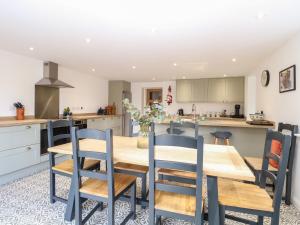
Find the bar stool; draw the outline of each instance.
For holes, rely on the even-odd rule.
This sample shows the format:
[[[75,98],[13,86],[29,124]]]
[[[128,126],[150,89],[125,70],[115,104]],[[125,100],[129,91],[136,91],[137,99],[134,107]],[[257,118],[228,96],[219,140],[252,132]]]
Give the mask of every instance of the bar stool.
[[[217,132],[212,132],[211,135],[213,135],[215,139],[214,142],[214,144],[218,144],[219,139],[222,139],[223,140],[225,145],[230,145],[230,141],[229,140],[232,135],[232,133],[228,131],[215,131]]]

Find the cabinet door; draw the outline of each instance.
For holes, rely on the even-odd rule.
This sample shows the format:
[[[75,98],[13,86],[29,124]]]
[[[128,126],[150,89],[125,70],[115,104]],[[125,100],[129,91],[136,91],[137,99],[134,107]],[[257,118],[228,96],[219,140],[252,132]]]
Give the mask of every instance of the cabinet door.
[[[176,101],[179,102],[192,102],[192,81],[190,80],[177,80],[176,83]]]
[[[36,145],[32,145],[21,147],[14,149],[10,149],[3,151],[0,152],[0,175],[7,174],[27,167],[40,163],[40,145],[38,144],[34,144]]]
[[[96,119],[88,119],[87,122],[87,128],[92,129],[105,130],[106,128],[106,123],[105,118],[98,118]]]
[[[227,78],[226,81],[226,96],[225,101],[228,102],[244,102],[244,77],[234,77],[230,78]]]
[[[225,79],[221,78],[214,78],[208,80],[208,101],[211,102],[224,102],[225,100]]]
[[[0,128],[0,152],[4,150],[17,148],[20,147],[40,143],[40,124],[34,124],[32,125],[15,126],[9,127],[4,127]]]
[[[195,102],[205,102],[207,101],[208,83],[208,79],[194,79],[192,83],[192,101]]]

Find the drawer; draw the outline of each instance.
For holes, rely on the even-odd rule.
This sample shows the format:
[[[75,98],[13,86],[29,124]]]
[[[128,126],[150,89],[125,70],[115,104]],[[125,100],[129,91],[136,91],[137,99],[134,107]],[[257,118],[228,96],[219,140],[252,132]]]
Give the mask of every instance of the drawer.
[[[0,128],[0,152],[4,150],[17,148],[21,147],[40,143],[40,124],[34,124],[32,125],[17,126],[9,127],[4,127]]]
[[[39,143],[34,145],[26,146],[14,149],[7,150],[0,152],[0,175],[7,174],[27,167],[40,163],[40,147]]]

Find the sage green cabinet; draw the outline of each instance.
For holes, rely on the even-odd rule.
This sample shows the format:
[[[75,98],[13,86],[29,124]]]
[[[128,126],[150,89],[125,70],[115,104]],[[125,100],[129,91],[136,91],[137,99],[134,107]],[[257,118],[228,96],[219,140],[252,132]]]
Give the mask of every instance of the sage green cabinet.
[[[105,117],[92,119],[88,119],[87,122],[87,128],[92,129],[100,129],[98,130],[112,129],[113,131],[113,135],[118,135],[118,136],[122,135],[122,117],[120,116],[109,116]]]
[[[225,100],[225,79],[221,78],[212,78],[214,79],[209,79],[208,84],[208,92],[207,101],[210,102],[224,102]]]
[[[192,92],[192,102],[205,102],[207,101],[208,93],[208,83],[209,79],[194,79],[196,80],[191,80],[192,84],[191,90]]]
[[[228,78],[209,78],[186,80],[176,80],[176,102],[204,102],[227,103],[240,103],[244,102],[244,77],[232,77]]]
[[[244,102],[244,77],[236,77],[232,78],[228,78],[226,79],[225,88],[225,102],[234,102],[232,103],[238,102]]]
[[[179,102],[192,102],[192,84],[193,84],[192,80],[177,80],[176,83],[176,101]]]

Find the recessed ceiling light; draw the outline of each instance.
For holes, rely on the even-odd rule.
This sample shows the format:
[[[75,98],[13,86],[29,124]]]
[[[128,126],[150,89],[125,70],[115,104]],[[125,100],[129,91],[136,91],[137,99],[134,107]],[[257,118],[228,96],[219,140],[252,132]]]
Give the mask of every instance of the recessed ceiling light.
[[[178,63],[173,63],[173,67],[174,65],[176,68],[177,64]]]
[[[133,68],[135,71],[136,67],[137,66],[132,66],[132,70]]]
[[[91,69],[93,73],[94,72],[97,71],[93,68]]]
[[[153,27],[151,30],[152,33],[156,33],[157,29],[156,27]]]
[[[186,76],[182,76],[182,79],[186,79]]]
[[[227,74],[222,75],[225,77],[227,77]]]
[[[157,79],[154,77],[153,76],[152,81],[155,81]]]
[[[30,52],[31,51],[34,51],[34,47],[29,47]]]
[[[91,41],[91,39],[90,38],[86,38],[85,40],[88,45]]]
[[[263,12],[259,12],[257,15],[257,19],[263,19],[265,17],[265,13]]]
[[[232,58],[232,62],[236,62],[238,60],[236,58]]]

